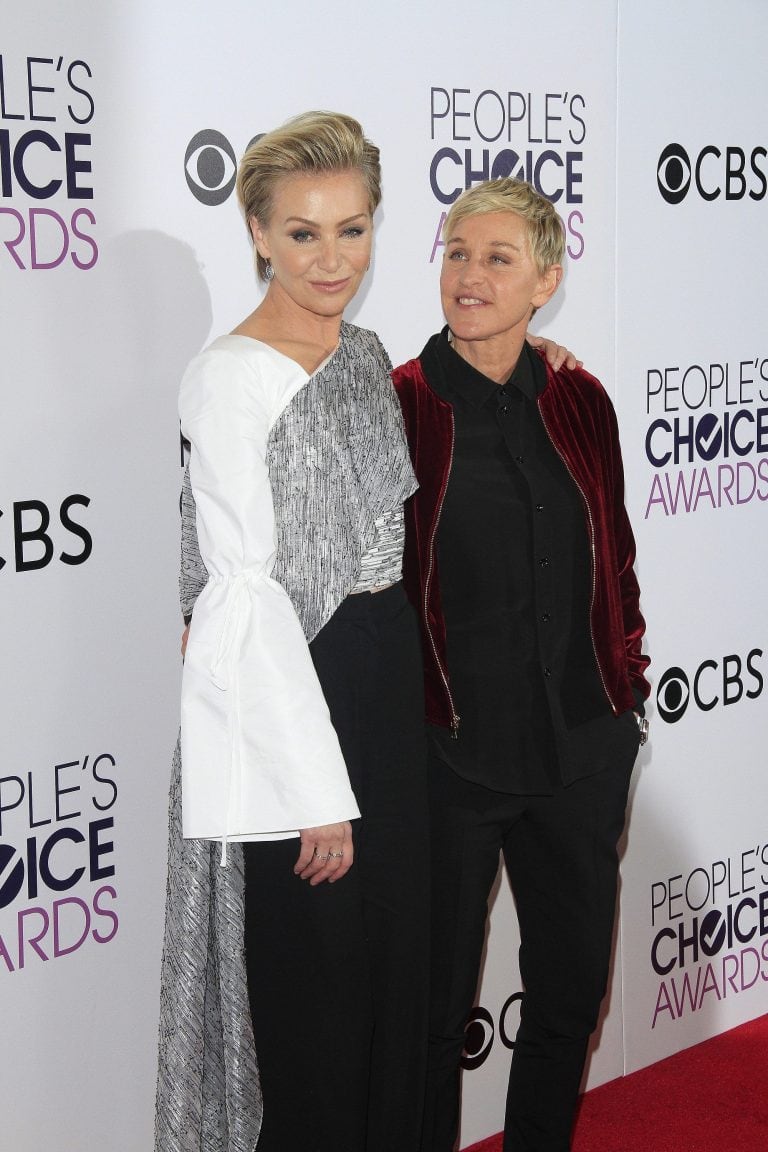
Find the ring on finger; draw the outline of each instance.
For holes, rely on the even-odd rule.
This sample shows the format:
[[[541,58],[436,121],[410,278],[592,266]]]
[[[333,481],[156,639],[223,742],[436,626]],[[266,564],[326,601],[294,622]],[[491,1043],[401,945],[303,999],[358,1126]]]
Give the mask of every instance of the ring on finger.
[[[318,853],[317,848],[314,853],[314,857],[316,858],[318,862],[325,863],[328,859],[330,854],[322,854]]]
[[[340,859],[344,856],[344,852],[342,848],[339,852],[329,851],[328,857],[334,859]]]

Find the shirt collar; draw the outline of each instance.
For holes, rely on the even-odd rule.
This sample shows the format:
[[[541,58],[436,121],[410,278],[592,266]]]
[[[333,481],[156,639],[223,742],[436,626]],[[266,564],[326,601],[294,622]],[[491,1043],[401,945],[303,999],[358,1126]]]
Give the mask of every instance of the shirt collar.
[[[437,339],[435,351],[447,383],[469,403],[475,407],[480,408],[496,397],[502,386],[476,369],[456,352],[449,340],[449,328],[445,326]],[[527,399],[534,401],[545,386],[546,376],[539,358],[525,342],[519,359],[504,387],[514,387]]]

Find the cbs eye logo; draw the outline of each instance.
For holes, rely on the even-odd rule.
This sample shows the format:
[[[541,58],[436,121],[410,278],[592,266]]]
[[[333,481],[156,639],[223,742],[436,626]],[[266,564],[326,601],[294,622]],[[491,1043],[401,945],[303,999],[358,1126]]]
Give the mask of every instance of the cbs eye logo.
[[[657,181],[660,193],[667,203],[675,205],[681,203],[687,194],[691,183],[691,165],[689,157],[686,151],[681,145],[674,143],[669,145],[662,151],[657,168]]]
[[[659,682],[656,695],[656,704],[659,715],[667,723],[674,724],[683,718],[692,699],[698,711],[709,712],[719,705],[730,706],[744,699],[755,700],[763,693],[764,677],[759,665],[763,655],[763,649],[753,648],[744,658],[736,653],[726,655],[719,659],[707,659],[701,662],[690,679],[682,668],[675,666],[668,669]]]
[[[492,1014],[485,1008],[479,1005],[471,1013],[466,1024],[464,1047],[461,1058],[461,1067],[466,1070],[476,1070],[486,1061],[492,1049],[496,1031]],[[510,1010],[515,1006],[519,1006],[523,994],[519,992],[511,995],[502,1007],[498,1023],[498,1033],[503,1045],[510,1050],[514,1049],[515,1037],[519,1023],[519,1011],[514,1012],[510,1018]]]
[[[237,169],[237,160],[231,144],[223,134],[213,129],[205,129],[195,134],[187,145],[184,161],[184,172],[188,188],[194,197],[205,206],[213,207],[223,204],[230,196],[235,186]],[[260,139],[263,132],[249,140],[247,148]]]
[[[690,698],[690,686],[688,678],[684,670],[678,667],[672,667],[665,672],[658,685],[656,702],[658,711],[662,719],[668,723],[675,723],[681,719],[687,709]]]
[[[473,1070],[481,1066],[485,1061],[493,1045],[495,1030],[493,1018],[488,1010],[482,1007],[477,1007],[472,1011],[465,1027],[465,1035],[464,1048],[461,1059],[461,1068],[468,1070]]]

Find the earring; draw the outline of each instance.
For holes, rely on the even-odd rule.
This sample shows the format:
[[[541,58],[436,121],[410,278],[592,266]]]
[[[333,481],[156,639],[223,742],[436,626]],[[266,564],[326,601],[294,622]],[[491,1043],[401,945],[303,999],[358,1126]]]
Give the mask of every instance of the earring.
[[[269,283],[274,277],[274,269],[269,259],[267,259],[265,268],[264,273],[265,278]]]

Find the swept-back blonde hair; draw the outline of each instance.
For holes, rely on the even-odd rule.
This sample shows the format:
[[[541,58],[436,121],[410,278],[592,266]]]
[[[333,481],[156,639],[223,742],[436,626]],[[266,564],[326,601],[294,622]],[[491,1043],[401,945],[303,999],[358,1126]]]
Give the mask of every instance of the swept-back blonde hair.
[[[239,165],[237,177],[237,194],[250,235],[251,219],[257,219],[262,227],[268,226],[273,209],[275,188],[280,179],[289,175],[358,171],[363,178],[368,194],[371,216],[381,200],[381,175],[379,149],[366,138],[358,121],[345,114],[320,111],[310,111],[294,117],[278,128],[263,135],[248,148]],[[259,278],[266,280],[266,260],[257,252],[256,260]]]

